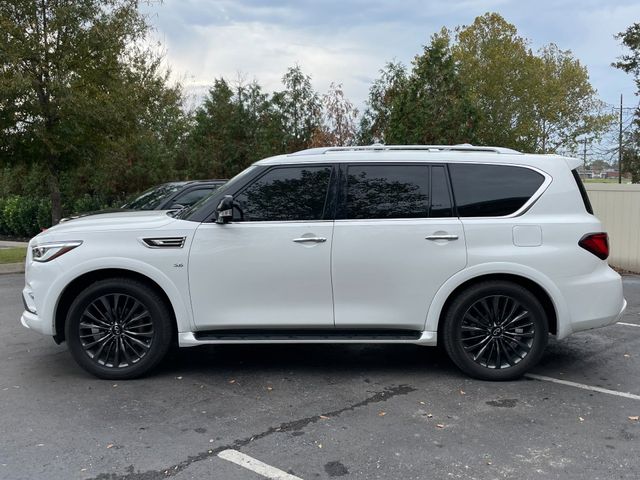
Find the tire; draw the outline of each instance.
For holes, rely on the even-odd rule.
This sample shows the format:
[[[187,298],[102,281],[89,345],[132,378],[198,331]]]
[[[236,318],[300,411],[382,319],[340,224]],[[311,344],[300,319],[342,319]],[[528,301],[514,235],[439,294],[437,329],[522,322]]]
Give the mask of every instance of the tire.
[[[548,338],[548,320],[543,307],[533,294],[522,286],[506,281],[489,281],[474,285],[461,293],[453,300],[445,315],[442,336],[445,350],[455,365],[466,374],[477,379],[493,381],[503,381],[517,379],[538,363],[545,349]]]
[[[80,293],[72,303],[67,316],[65,328],[66,337],[71,354],[79,365],[88,372],[100,378],[114,380],[132,379],[142,376],[152,369],[164,358],[172,343],[174,329],[172,320],[165,302],[153,289],[141,282],[126,278],[110,278],[93,283]]]

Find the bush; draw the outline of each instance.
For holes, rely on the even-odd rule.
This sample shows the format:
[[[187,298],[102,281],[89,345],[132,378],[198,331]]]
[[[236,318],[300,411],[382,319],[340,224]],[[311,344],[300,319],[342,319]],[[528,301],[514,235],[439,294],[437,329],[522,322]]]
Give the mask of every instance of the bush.
[[[98,197],[84,194],[65,205],[65,212],[72,215],[88,212],[96,211],[110,207],[110,203]]]
[[[9,231],[8,226],[5,221],[3,213],[6,200],[5,198],[0,198],[0,235],[10,235]]]
[[[43,229],[50,226],[51,209],[50,200],[36,197],[16,195],[13,195],[0,200],[0,230],[4,235],[24,237],[30,237],[35,235]]]
[[[22,195],[11,195],[0,199],[0,235],[19,237],[32,237],[51,226],[51,199],[34,196]],[[112,207],[117,207],[123,203],[121,199],[116,199],[109,201],[99,197],[85,194],[74,200],[65,204],[65,212],[70,215],[99,210]]]

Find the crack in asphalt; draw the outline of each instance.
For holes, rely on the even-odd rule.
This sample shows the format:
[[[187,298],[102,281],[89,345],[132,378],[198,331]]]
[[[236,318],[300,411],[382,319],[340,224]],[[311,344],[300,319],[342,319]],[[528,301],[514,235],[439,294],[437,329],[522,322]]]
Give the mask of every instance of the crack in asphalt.
[[[264,431],[251,436],[236,440],[233,443],[206,450],[168,467],[157,470],[150,470],[142,472],[136,472],[133,465],[128,466],[126,474],[102,473],[87,480],[154,480],[171,477],[176,475],[195,463],[215,456],[222,451],[228,449],[238,449],[247,445],[252,442],[280,432],[298,431],[321,420],[339,417],[344,413],[372,404],[386,401],[396,396],[408,394],[418,390],[412,386],[403,384],[396,386],[388,387],[361,401],[339,409],[316,415],[283,423],[276,427],[271,427]]]

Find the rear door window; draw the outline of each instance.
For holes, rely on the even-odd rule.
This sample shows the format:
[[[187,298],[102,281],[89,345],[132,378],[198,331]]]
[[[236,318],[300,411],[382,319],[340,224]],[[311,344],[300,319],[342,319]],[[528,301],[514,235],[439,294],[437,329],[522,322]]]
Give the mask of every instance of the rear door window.
[[[451,163],[449,168],[458,215],[462,217],[498,217],[512,214],[519,210],[536,192],[544,181],[544,176],[537,172],[526,167],[480,164]]]
[[[347,187],[344,219],[381,219],[404,218],[424,218],[429,216],[430,199],[429,192],[430,173],[428,165],[384,165],[356,164],[347,166]]]

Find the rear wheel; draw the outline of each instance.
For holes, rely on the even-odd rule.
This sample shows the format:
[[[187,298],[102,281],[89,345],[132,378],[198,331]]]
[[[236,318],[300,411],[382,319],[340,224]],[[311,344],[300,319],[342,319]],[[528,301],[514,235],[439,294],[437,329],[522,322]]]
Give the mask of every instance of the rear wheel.
[[[66,328],[66,337],[71,353],[78,364],[93,375],[107,379],[129,379],[141,376],[158,364],[166,354],[171,344],[172,336],[172,321],[164,302],[154,290],[143,283],[125,278],[113,278],[96,282],[80,293],[71,306],[67,317]]]
[[[492,281],[474,285],[454,299],[445,317],[442,337],[445,349],[453,362],[464,372],[473,377],[485,380],[510,380],[520,377],[540,360],[548,339],[548,321],[543,307],[530,291],[519,285],[503,281]]]

